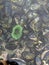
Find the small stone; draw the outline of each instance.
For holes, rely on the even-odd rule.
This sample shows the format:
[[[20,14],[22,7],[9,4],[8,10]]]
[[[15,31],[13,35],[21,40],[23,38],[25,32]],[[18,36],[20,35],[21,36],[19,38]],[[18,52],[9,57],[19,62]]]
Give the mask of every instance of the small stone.
[[[34,65],[34,60],[27,62],[27,65]]]
[[[43,42],[39,40],[38,43],[41,44]]]
[[[48,65],[44,59],[43,61],[43,65]]]
[[[28,13],[28,17],[29,19],[33,17],[33,14],[30,10]]]
[[[19,22],[18,23],[18,18],[15,17],[15,21],[17,25]]]
[[[2,34],[2,30],[0,28],[0,37]]]
[[[30,40],[26,42],[26,45],[30,48],[34,47],[33,46],[33,41],[30,41]]]
[[[28,36],[30,40],[37,41],[37,37],[34,35],[36,34],[30,33],[29,36]]]
[[[24,34],[28,34],[29,31],[28,30],[24,30],[23,32]]]
[[[35,19],[36,23],[35,21],[36,24],[39,20],[39,17],[36,17]]]
[[[31,10],[35,10],[39,9],[40,5],[38,4],[32,4],[30,8]]]
[[[34,12],[33,11],[33,15],[34,17],[38,16],[38,14]]]
[[[12,58],[8,60],[12,62],[11,63],[13,62],[17,65],[26,65],[26,64],[25,60],[18,58]],[[12,63],[12,65],[13,65],[13,64]]]
[[[47,1],[48,0],[37,0],[40,5],[46,5]]]
[[[16,49],[17,45],[12,43],[9,43],[5,45],[5,48],[9,50],[13,50]]]
[[[41,59],[38,57],[36,57],[36,65],[41,65]]]
[[[23,58],[27,60],[32,60],[34,58],[34,54],[30,53],[32,52],[24,51],[22,54]]]

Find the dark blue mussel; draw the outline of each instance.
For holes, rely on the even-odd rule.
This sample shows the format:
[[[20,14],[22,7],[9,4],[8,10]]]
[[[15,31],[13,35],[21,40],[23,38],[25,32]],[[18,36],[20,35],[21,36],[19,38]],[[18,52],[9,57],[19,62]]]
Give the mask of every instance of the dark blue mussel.
[[[7,59],[7,64],[14,65],[26,65],[26,62],[24,60],[20,59],[9,59],[8,61]]]

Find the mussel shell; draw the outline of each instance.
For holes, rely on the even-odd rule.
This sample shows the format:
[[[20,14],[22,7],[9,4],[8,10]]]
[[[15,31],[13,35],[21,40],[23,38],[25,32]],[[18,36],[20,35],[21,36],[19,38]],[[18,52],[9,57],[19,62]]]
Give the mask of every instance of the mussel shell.
[[[12,64],[13,62],[13,65],[26,65],[26,62],[24,60],[20,59],[9,59],[7,62],[7,63]]]

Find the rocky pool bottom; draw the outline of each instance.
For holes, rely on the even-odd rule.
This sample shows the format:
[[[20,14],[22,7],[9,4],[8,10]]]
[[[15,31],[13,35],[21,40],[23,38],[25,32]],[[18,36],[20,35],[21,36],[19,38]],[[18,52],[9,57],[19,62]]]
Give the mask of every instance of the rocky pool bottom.
[[[14,62],[18,63],[18,65],[49,65],[49,0],[0,0],[0,62],[3,58],[5,60],[10,60],[11,63],[14,59]]]

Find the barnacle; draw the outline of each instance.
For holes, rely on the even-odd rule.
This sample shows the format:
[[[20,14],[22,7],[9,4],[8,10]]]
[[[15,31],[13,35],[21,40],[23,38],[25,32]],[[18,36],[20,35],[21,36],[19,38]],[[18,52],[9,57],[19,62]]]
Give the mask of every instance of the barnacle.
[[[12,38],[16,39],[15,40],[19,39],[22,35],[22,30],[23,30],[22,26],[18,25],[14,26],[11,34]]]

